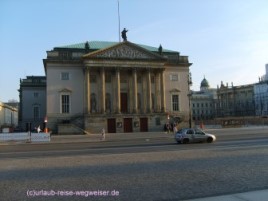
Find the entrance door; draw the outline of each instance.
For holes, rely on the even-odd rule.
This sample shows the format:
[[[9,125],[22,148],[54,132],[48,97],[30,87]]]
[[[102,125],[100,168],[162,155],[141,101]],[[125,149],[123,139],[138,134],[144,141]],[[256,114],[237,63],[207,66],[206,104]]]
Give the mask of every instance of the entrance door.
[[[140,131],[143,132],[148,132],[148,118],[140,118]]]
[[[108,129],[108,133],[116,133],[116,119],[107,119]]]
[[[127,113],[128,109],[128,100],[127,93],[121,93],[121,112],[123,113]]]
[[[132,125],[132,118],[124,118],[124,132],[133,132]]]

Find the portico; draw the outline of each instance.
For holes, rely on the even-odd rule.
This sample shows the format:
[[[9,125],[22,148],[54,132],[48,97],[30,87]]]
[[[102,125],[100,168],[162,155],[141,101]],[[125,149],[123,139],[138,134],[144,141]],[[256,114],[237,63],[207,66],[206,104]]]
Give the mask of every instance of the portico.
[[[135,119],[136,126],[140,128],[140,118],[148,118],[148,116],[165,114],[165,88],[163,87],[164,83],[164,74],[165,70],[164,65],[166,60],[162,57],[156,54],[142,50],[129,42],[124,42],[115,47],[107,48],[106,50],[92,53],[83,56],[84,61],[85,89],[85,115],[88,120],[93,116],[103,118],[103,123],[108,119],[115,119],[115,123],[118,123],[118,127],[117,131],[125,131],[120,125],[124,126],[124,123],[131,124],[126,121],[132,121],[131,125],[135,125],[133,119]],[[97,124],[100,122],[95,122],[93,124]],[[144,126],[148,128],[148,124]],[[88,126],[91,127],[90,123]]]
[[[165,112],[165,98],[163,98],[165,93],[165,88],[161,86],[164,84],[163,79],[158,79],[163,77],[164,72],[163,68],[150,69],[146,68],[139,68],[127,69],[119,68],[103,67],[99,69],[95,67],[85,67],[85,114],[102,114],[113,113],[117,114],[126,113],[134,114],[141,113],[156,113]],[[127,94],[128,99],[127,106],[128,104],[127,111],[122,111],[122,94]],[[92,75],[97,76],[96,79],[100,80],[98,88],[96,83],[91,83],[90,78]],[[98,103],[94,104],[94,97],[92,97],[92,91],[96,91],[95,95],[100,98]],[[106,76],[111,74],[111,82],[105,80]],[[111,86],[115,86],[115,88],[111,90]],[[123,74],[125,79],[121,79],[121,78]],[[139,84],[138,81],[137,76],[139,76]],[[128,77],[125,77],[126,73]],[[112,100],[110,99],[112,96]]]

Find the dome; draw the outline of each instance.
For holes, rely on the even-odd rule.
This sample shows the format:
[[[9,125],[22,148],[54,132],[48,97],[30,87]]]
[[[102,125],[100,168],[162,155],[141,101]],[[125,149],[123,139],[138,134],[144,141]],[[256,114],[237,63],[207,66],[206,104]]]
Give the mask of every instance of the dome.
[[[209,84],[205,77],[204,78],[201,83],[200,87],[201,91],[203,89],[208,89],[209,88]]]
[[[204,78],[201,83],[201,87],[209,87],[209,85],[208,81]]]

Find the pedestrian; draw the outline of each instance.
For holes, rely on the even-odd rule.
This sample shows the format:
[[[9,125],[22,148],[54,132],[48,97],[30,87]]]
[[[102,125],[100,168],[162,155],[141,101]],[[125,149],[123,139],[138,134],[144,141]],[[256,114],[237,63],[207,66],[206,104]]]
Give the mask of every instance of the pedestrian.
[[[174,124],[173,129],[174,134],[176,134],[178,130],[176,124]]]
[[[101,140],[105,140],[105,130],[106,129],[102,128],[101,133]]]
[[[39,134],[41,130],[40,125],[39,125],[37,129],[37,131]]]

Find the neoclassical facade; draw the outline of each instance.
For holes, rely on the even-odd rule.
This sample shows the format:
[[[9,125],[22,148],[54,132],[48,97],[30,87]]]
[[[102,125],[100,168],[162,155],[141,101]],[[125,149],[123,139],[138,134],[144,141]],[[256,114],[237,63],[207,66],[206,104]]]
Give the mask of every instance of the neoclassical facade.
[[[136,44],[126,41],[119,43],[95,41],[60,47],[56,47],[52,50],[47,52],[47,58],[43,60],[47,78],[47,110],[48,126],[55,132],[63,133],[72,130],[72,132],[83,130],[92,133],[99,133],[101,128],[105,128],[107,132],[111,133],[122,132],[141,132],[162,130],[165,123],[170,123],[177,122],[181,124],[187,124],[189,116],[188,97],[188,79],[190,63],[187,56],[181,56],[178,52],[169,50],[163,50],[159,52],[157,48]]]
[[[254,90],[254,84],[243,85],[239,86],[234,86],[232,83],[231,86],[228,86],[228,82],[225,86],[222,81],[221,84],[217,89],[218,102],[217,107],[217,116],[219,117],[242,116],[254,116],[255,114]]]
[[[192,117],[194,121],[206,120],[210,120],[215,118],[216,116],[217,93],[217,89],[211,88],[210,87],[208,82],[206,78],[204,78],[201,82],[200,87],[200,91],[193,91],[192,94],[191,98],[192,108]]]
[[[45,128],[44,122],[46,114],[46,77],[44,76],[28,76],[24,79],[20,79],[19,98],[20,98],[19,121],[19,126],[21,130],[25,131],[30,130],[34,130],[36,127],[40,126],[42,130]]]

